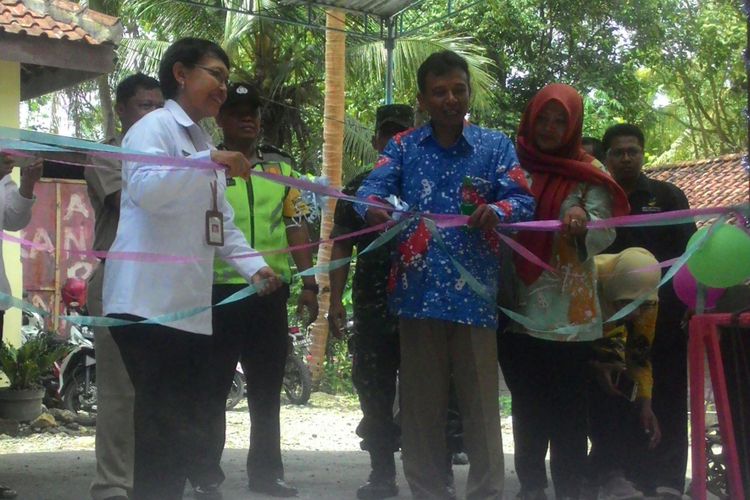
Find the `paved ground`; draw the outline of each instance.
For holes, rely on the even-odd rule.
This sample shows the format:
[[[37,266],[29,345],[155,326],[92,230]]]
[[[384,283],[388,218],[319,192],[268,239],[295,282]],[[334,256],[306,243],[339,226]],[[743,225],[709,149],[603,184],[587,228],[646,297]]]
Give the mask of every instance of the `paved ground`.
[[[18,490],[20,500],[83,500],[88,498],[88,486],[93,476],[95,463],[93,450],[1,455],[0,460],[2,481]],[[366,453],[357,451],[290,451],[284,452],[288,482],[298,487],[301,499],[349,500],[355,498],[354,492],[369,473],[369,464]],[[231,449],[225,451],[223,465],[227,478],[223,488],[225,500],[238,500],[270,498],[263,495],[252,494],[247,490],[245,482],[245,450]],[[512,456],[506,455],[506,498],[511,499],[518,493],[519,485],[516,477],[512,470]],[[454,468],[459,497],[463,496],[468,466],[458,466]],[[401,493],[398,498],[410,498],[399,463],[399,482]],[[190,499],[193,495],[186,489],[185,499]]]

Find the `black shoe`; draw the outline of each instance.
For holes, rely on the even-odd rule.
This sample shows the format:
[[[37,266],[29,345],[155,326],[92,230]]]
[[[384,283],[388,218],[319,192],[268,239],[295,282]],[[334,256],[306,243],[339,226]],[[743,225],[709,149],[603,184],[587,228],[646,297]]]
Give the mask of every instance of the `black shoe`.
[[[193,492],[196,499],[205,500],[222,500],[223,496],[218,484],[211,485],[203,486],[200,485],[194,486]]]
[[[371,477],[366,483],[357,489],[357,498],[361,500],[380,499],[398,496],[399,490],[394,478],[382,479],[375,479]]]
[[[455,465],[466,465],[469,463],[469,459],[466,453],[462,452],[452,453],[452,464]]]
[[[298,494],[298,490],[294,487],[287,484],[281,479],[277,479],[261,480],[253,479],[248,481],[248,486],[251,491],[262,493],[275,497],[296,497]]]

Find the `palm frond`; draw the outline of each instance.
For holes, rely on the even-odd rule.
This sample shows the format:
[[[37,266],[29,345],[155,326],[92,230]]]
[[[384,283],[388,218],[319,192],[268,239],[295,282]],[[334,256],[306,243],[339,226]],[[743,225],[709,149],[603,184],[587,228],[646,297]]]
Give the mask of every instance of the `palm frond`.
[[[142,38],[137,39],[133,38],[123,38],[118,49],[120,62],[119,67],[120,73],[127,74],[139,71],[151,75],[157,75],[160,61],[163,54],[169,46],[170,42],[159,40],[154,40]]]
[[[368,166],[375,162],[377,158],[377,153],[372,146],[372,128],[365,125],[355,118],[347,115],[345,119],[344,144],[344,160],[342,176],[344,183],[356,175]]]
[[[496,82],[490,71],[495,63],[485,55],[485,49],[473,43],[470,38],[441,34],[429,37],[410,37],[398,39],[394,51],[394,81],[399,94],[407,96],[417,95],[417,71],[422,62],[432,53],[445,50],[454,51],[466,59],[470,69],[473,94],[473,107],[478,111],[488,110],[497,103],[494,91]],[[365,80],[385,81],[386,59],[386,52],[381,42],[364,43],[347,47],[349,77],[358,80]]]
[[[231,60],[236,62],[240,59],[239,54],[243,44],[247,39],[248,35],[252,32],[256,20],[254,16],[237,12],[234,10],[252,11],[253,5],[253,0],[225,0],[224,5],[232,10],[228,11],[225,18],[223,35],[222,40],[222,46],[229,56]]]

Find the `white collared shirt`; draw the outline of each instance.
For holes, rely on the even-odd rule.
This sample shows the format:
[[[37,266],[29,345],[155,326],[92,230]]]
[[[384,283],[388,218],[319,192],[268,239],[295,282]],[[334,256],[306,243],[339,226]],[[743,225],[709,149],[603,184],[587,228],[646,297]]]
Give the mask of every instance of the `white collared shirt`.
[[[11,179],[11,175],[9,173],[0,180],[0,230],[16,231],[22,229],[29,223],[32,213],[32,207],[36,199],[35,196],[30,199],[22,196],[16,183]],[[11,290],[5,270],[2,251],[2,242],[0,242],[0,292],[9,295],[11,294]],[[0,304],[0,310],[5,310],[11,305],[7,304]],[[18,265],[22,265],[19,260]]]
[[[234,226],[232,209],[225,199],[226,179],[224,172],[198,168],[170,170],[138,162],[124,161],[119,227],[110,252],[141,252],[197,258],[195,263],[154,263],[113,258],[108,260],[105,270],[103,297],[105,314],[124,313],[149,318],[186,311],[211,304],[214,254],[223,259],[253,252],[242,233]],[[207,134],[191,120],[177,102],[167,99],[164,108],[151,112],[130,128],[123,141],[123,148],[157,155],[209,159],[213,147]],[[211,183],[216,180],[218,208],[223,214],[225,243],[220,248],[206,244],[205,212],[212,208]],[[211,334],[211,309],[201,313],[164,324],[174,328],[200,334]],[[262,257],[227,259],[247,280],[266,264]]]

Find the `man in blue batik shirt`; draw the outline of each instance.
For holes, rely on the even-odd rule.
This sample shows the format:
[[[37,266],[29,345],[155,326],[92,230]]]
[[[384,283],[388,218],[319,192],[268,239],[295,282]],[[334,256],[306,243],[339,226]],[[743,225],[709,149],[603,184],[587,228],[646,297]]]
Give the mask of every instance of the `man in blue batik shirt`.
[[[357,192],[358,197],[381,200],[395,194],[414,211],[444,214],[470,214],[468,226],[438,230],[444,245],[437,241],[424,221],[414,221],[401,236],[389,279],[390,305],[400,320],[402,362],[400,376],[404,472],[415,498],[454,498],[445,467],[446,443],[444,434],[450,379],[452,373],[463,419],[465,444],[471,465],[467,487],[467,499],[502,499],[504,468],[499,418],[495,328],[498,320],[494,301],[500,264],[498,242],[494,229],[498,223],[523,221],[533,218],[535,205],[510,140],[504,134],[465,123],[471,92],[467,61],[451,51],[434,53],[418,68],[419,104],[432,118],[428,124],[393,137],[373,171]],[[391,218],[387,210],[358,204],[357,212],[373,226]],[[483,291],[474,290],[452,262],[451,255],[482,285]]]

